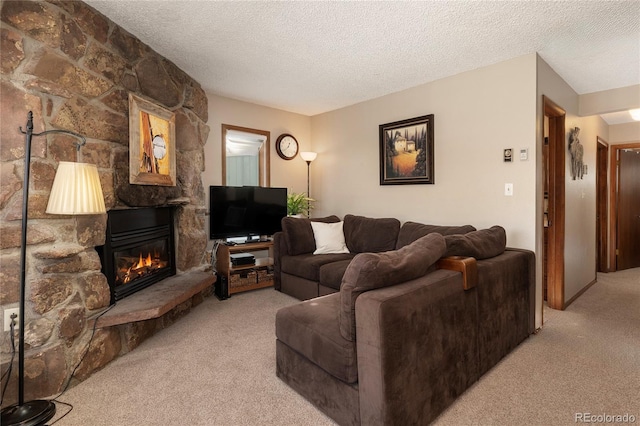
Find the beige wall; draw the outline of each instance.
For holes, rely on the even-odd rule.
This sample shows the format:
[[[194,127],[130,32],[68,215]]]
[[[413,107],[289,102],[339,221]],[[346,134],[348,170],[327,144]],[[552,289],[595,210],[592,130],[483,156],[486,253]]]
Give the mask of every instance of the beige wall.
[[[565,126],[566,130],[565,143],[567,147],[565,169],[566,176],[565,187],[565,302],[571,299],[596,278],[596,186],[595,181],[597,141],[598,136],[605,140],[609,138],[608,125],[598,116],[578,117],[578,96],[568,84],[547,64],[538,57],[538,98],[544,95],[552,100],[566,111]],[[582,179],[572,180],[570,169],[570,155],[568,151],[569,128],[577,127],[581,129],[579,139],[584,148],[584,161],[589,171]],[[538,220],[537,233],[542,232],[541,220]],[[540,163],[540,174],[539,185],[542,184],[542,166]],[[540,196],[537,211],[542,212]],[[537,115],[542,116],[541,106]],[[541,298],[541,293],[537,296]]]
[[[313,181],[320,211],[325,214],[334,213],[341,215],[352,213],[381,217],[388,216],[434,224],[456,224],[469,223],[479,228],[499,224],[506,227],[509,245],[533,250],[535,245],[534,223],[535,217],[535,55],[528,55],[492,66],[461,74],[349,107],[312,117],[313,146],[319,153]],[[435,185],[379,186],[379,124],[433,113],[434,117]],[[529,160],[503,163],[503,148],[529,148]],[[504,197],[504,183],[514,183],[514,197]]]
[[[630,123],[621,124],[617,125],[613,125],[609,127],[609,137],[608,142],[611,144],[616,144],[634,142],[640,142],[640,122],[632,122]]]
[[[226,124],[262,130],[270,132],[270,155],[271,187],[287,187],[290,191],[299,192],[306,192],[307,165],[299,156],[287,162],[278,156],[275,149],[275,143],[278,136],[283,133],[289,133],[295,136],[299,143],[300,151],[311,150],[310,117],[219,96],[208,94],[210,135],[205,146],[205,171],[202,176],[203,184],[206,194],[206,206],[209,206],[208,191],[209,185],[220,185],[222,181],[221,156],[221,124]]]
[[[535,55],[528,55],[492,66],[447,78],[346,108],[312,117],[313,146],[320,154],[313,182],[317,188],[318,205],[323,213],[355,213],[379,217],[390,216],[427,223],[448,224],[470,223],[479,228],[499,224],[507,229],[509,245],[534,249],[535,157]],[[435,185],[379,186],[379,149],[378,124],[434,113],[435,145]],[[503,148],[529,148],[529,160],[503,163]],[[504,197],[504,185],[508,182],[514,184],[514,197]]]
[[[640,85],[634,85],[625,87],[596,92],[585,94],[579,96],[579,115],[584,116],[588,116],[605,113],[623,111],[636,108],[640,108]]]
[[[318,213],[343,215],[353,213],[379,217],[390,216],[427,223],[450,224],[469,223],[481,228],[497,224],[506,227],[509,245],[533,250],[535,245],[535,76],[535,55],[528,55],[492,66],[465,73],[334,111],[312,117],[313,148],[319,153],[313,181],[314,196],[318,198]],[[426,114],[434,114],[435,132],[435,185],[380,186],[379,181],[380,167],[378,125]],[[529,160],[503,163],[503,148],[528,148]],[[504,185],[508,182],[514,184],[514,197],[504,197]]]

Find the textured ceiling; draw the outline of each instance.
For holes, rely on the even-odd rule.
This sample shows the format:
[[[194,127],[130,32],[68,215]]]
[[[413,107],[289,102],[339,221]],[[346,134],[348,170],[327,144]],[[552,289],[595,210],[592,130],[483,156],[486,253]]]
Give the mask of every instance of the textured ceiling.
[[[640,84],[640,1],[498,1],[350,2],[231,2],[184,0],[161,1],[153,0],[84,0],[89,4],[182,68],[201,83],[206,92],[307,115],[325,112],[526,54],[536,52],[579,94]]]

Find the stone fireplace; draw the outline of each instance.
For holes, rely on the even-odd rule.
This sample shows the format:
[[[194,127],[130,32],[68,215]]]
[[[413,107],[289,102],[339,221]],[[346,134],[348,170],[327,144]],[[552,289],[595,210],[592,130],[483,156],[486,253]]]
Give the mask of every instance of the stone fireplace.
[[[145,208],[112,210],[108,212],[105,245],[97,248],[101,259],[102,267],[102,272],[106,277],[109,284],[112,304],[121,299],[176,274],[174,233],[173,212],[173,207],[151,207]]]
[[[187,280],[185,276],[206,268],[205,197],[201,176],[204,171],[204,147],[209,135],[207,96],[199,83],[166,58],[83,2],[50,0],[0,2],[0,35],[2,62],[0,66],[0,114],[3,124],[0,130],[0,283],[0,305],[4,308],[16,308],[19,300],[20,240],[24,153],[24,137],[17,129],[25,126],[27,111],[33,111],[35,133],[53,129],[71,130],[86,137],[88,142],[79,153],[75,148],[75,140],[63,135],[34,138],[32,147],[27,244],[27,277],[25,323],[25,399],[44,398],[58,393],[71,378],[71,385],[85,379],[117,357],[135,348],[142,340],[175,321],[206,295],[202,288],[158,317],[126,322],[103,322],[92,335],[95,318],[111,304],[110,289],[97,248],[106,245],[108,216],[49,216],[45,210],[55,171],[60,161],[80,161],[97,165],[108,212],[169,205],[173,216],[175,275],[162,281]],[[176,141],[176,187],[130,185],[129,180],[129,154],[128,93],[133,93],[172,111],[175,115]],[[1,372],[6,373],[11,350],[9,332],[0,335]],[[15,403],[17,391],[17,368],[13,368],[3,405]],[[135,257],[127,248],[119,247],[118,256],[125,259]],[[154,258],[157,247],[152,244],[143,259]],[[125,302],[161,284],[156,284],[120,301]],[[155,267],[143,265],[143,271],[149,272]]]

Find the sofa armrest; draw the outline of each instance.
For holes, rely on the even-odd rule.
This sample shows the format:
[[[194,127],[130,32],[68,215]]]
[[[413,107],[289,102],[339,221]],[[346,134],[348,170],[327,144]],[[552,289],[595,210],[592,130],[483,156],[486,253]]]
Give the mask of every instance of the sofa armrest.
[[[277,291],[281,289],[281,261],[282,257],[288,255],[288,248],[287,244],[286,239],[283,232],[276,232],[273,236],[273,240],[274,244],[273,248],[274,264],[274,287]]]
[[[478,276],[477,263],[476,259],[472,257],[454,256],[448,256],[440,259],[436,264],[439,269],[445,269],[460,272],[462,273],[463,285],[464,290],[469,290],[477,285],[478,281]]]
[[[428,424],[478,378],[477,335],[477,301],[476,292],[463,290],[461,273],[440,269],[414,280],[402,284],[361,293],[356,302],[356,336],[361,423],[369,425],[389,425]]]

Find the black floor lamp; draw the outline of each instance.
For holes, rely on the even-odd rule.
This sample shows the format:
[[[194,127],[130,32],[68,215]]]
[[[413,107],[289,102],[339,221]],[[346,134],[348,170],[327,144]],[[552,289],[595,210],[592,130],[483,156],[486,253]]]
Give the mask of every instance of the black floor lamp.
[[[314,152],[300,152],[301,157],[307,164],[307,216],[310,217],[310,207],[311,209],[310,203],[311,199],[310,194],[310,166],[311,162],[315,160],[318,154]]]
[[[20,303],[18,357],[18,403],[1,410],[1,425],[39,425],[43,424],[54,416],[56,411],[55,405],[52,401],[40,400],[24,401],[24,337],[25,315],[26,265],[26,254],[28,207],[28,198],[30,167],[31,141],[33,136],[41,136],[52,133],[59,133],[68,134],[79,138],[82,142],[77,143],[77,152],[86,142],[84,137],[74,132],[63,130],[51,130],[33,134],[33,115],[30,110],[27,117],[26,132],[20,126],[20,132],[25,134],[25,150],[23,192],[21,247]],[[53,183],[46,211],[50,214],[76,215],[87,214],[101,214],[106,212],[103,196],[98,173],[96,166],[91,164],[70,162],[60,162]]]

